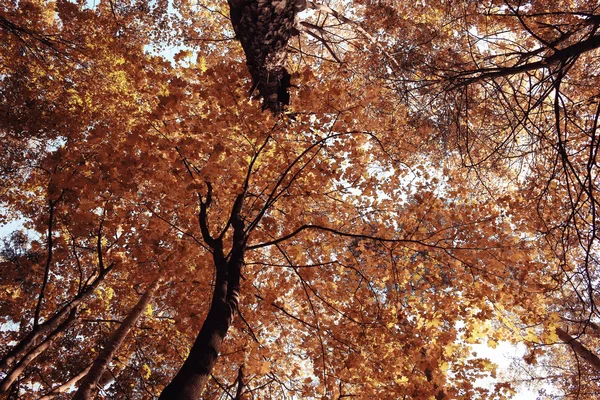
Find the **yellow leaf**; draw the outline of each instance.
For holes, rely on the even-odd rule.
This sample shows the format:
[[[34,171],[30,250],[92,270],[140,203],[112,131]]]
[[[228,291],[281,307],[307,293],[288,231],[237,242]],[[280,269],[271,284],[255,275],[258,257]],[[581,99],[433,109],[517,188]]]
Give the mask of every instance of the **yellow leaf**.
[[[148,365],[146,364],[145,363],[142,367],[142,371],[141,374],[145,380],[149,379],[151,375],[151,371]]]
[[[144,316],[145,315],[149,317],[152,317],[153,313],[153,308],[151,304],[147,304],[146,308],[144,312]]]
[[[440,366],[440,370],[443,372],[447,372],[449,368],[449,363],[447,362],[443,362]]]

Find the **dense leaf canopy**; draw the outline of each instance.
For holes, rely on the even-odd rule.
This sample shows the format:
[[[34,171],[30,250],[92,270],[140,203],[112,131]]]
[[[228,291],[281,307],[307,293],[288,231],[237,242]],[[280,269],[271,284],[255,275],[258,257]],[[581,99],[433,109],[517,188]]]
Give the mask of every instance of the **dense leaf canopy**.
[[[146,0],[11,0],[0,3],[0,224],[19,220],[20,230],[1,233],[0,262],[0,396],[28,398],[76,398],[163,398],[184,379],[186,364],[206,367],[202,398],[258,399],[311,398],[439,399],[508,398],[524,387],[569,398],[592,399],[600,395],[598,200],[600,88],[600,11],[596,1],[353,1],[298,4],[277,40],[277,84],[289,71],[289,98],[268,101],[269,70],[255,60],[274,61],[250,39],[253,21],[247,17],[242,31],[235,23],[232,1]],[[495,348],[502,341],[527,350],[510,367],[517,374],[497,376],[495,363],[473,350],[476,343]],[[269,3],[272,15],[293,9],[283,0]],[[222,336],[201,352],[203,332]],[[197,361],[215,351],[210,365]],[[261,36],[272,33],[261,25]]]

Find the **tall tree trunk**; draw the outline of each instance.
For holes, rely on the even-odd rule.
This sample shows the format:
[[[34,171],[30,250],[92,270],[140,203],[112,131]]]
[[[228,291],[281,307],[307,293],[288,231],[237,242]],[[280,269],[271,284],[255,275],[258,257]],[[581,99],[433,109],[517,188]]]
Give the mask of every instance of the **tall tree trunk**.
[[[12,350],[8,352],[0,362],[0,370],[6,369],[10,365],[23,356],[33,347],[35,342],[41,337],[47,334],[50,334],[60,326],[66,316],[90,295],[93,293],[93,292],[103,280],[106,275],[115,267],[111,265],[102,270],[96,279],[82,291],[73,298],[73,300],[64,306],[49,319],[33,328],[31,332],[22,339]]]
[[[178,373],[160,395],[159,400],[195,400],[199,399],[218,357],[222,343],[233,320],[238,304],[240,285],[240,275],[244,255],[246,239],[243,222],[240,217],[240,212],[243,200],[243,195],[238,196],[233,207],[230,223],[234,227],[232,249],[228,257],[224,256],[222,235],[215,239],[211,237],[207,226],[206,209],[210,203],[210,187],[206,203],[201,202],[200,221],[201,229],[204,240],[212,249],[216,275],[215,285],[212,302],[207,316],[188,356]]]
[[[178,373],[161,394],[159,400],[197,400],[210,376],[211,371],[215,364],[223,341],[232,322],[234,314],[237,309],[240,271],[242,260],[240,259],[235,262],[228,262],[223,259],[215,262],[217,271],[217,277],[211,305],[207,316],[188,356]],[[223,258],[216,255],[219,251],[215,251],[215,259]],[[235,296],[228,295],[234,292]]]
[[[235,398],[235,400],[242,400],[242,397],[245,391],[245,386],[243,370],[243,366],[240,366],[238,371],[237,382],[237,388]]]
[[[288,42],[293,35],[297,35],[298,31],[295,26],[295,15],[306,8],[306,0],[291,0],[278,2],[267,1],[228,0],[232,26],[241,44],[246,56],[246,62],[253,81],[253,88],[250,94],[257,88],[263,99],[263,110],[268,109],[276,115],[282,113],[291,100],[288,90],[291,86],[291,76],[285,67],[288,49]]]
[[[560,328],[556,328],[556,332],[559,338],[564,342],[572,346],[573,349],[577,355],[587,361],[595,370],[600,371],[600,358],[588,349],[578,340],[574,338],[565,331]]]
[[[144,294],[120,325],[106,344],[92,365],[88,373],[83,380],[72,400],[86,400],[92,398],[95,389],[102,375],[115,354],[132,328],[137,322],[152,298],[159,285],[158,277],[148,288]]]
[[[66,382],[54,388],[43,396],[37,400],[49,400],[67,391],[75,384],[85,376],[86,376],[90,369],[92,365],[91,364],[83,370],[78,374],[74,376]]]
[[[58,338],[64,333],[75,319],[76,313],[76,309],[72,309],[67,319],[60,325],[40,344],[29,351],[6,376],[0,383],[0,395],[6,394],[15,380],[20,376],[28,365],[43,352]]]

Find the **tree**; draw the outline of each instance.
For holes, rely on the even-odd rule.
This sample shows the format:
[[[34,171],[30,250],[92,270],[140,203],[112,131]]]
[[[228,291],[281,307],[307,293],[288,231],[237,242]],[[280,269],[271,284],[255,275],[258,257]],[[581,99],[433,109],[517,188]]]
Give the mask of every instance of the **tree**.
[[[545,335],[530,342],[533,347],[557,342],[553,313],[559,313],[563,328],[582,333],[587,323],[597,321],[594,281],[597,269],[596,202],[597,183],[596,153],[597,123],[597,92],[588,85],[596,80],[595,68],[597,61],[597,4],[592,2],[567,2],[559,6],[538,2],[492,2],[464,2],[451,8],[442,3],[412,4],[366,4],[364,26],[380,26],[387,34],[379,40],[377,51],[383,56],[380,63],[368,65],[369,70],[400,95],[415,120],[432,127],[429,143],[432,157],[457,155],[464,166],[470,169],[481,187],[500,202],[507,199],[496,184],[516,186],[520,191],[519,195],[511,194],[512,202],[506,210],[514,221],[522,221],[535,238],[544,238],[540,245],[548,265],[546,276],[551,278],[542,290],[548,297],[536,314],[514,316],[514,321],[524,329],[514,331],[519,335],[536,326]],[[566,393],[577,392],[576,385],[567,385]],[[564,366],[564,360],[555,360],[555,367]],[[575,365],[573,381],[580,381]]]
[[[148,288],[135,306],[116,330],[100,353],[98,357],[91,366],[80,384],[77,392],[75,393],[74,398],[79,399],[87,399],[91,398],[97,384],[98,384],[110,361],[123,342],[127,335],[146,309],[154,293],[158,287],[160,282],[157,278]]]
[[[108,372],[99,387],[107,397],[191,398],[235,395],[233,385],[253,397],[505,398],[513,388],[502,382],[492,394],[472,382],[494,373],[492,362],[471,355],[469,344],[483,341],[494,347],[500,341],[551,344],[559,328],[572,333],[569,320],[595,322],[594,299],[595,154],[593,104],[583,101],[586,112],[573,114],[577,100],[589,95],[569,87],[590,74],[575,74],[577,63],[548,78],[532,62],[559,66],[572,58],[593,55],[595,10],[546,14],[539,3],[528,8],[466,2],[461,9],[434,3],[307,4],[312,11],[300,22],[301,36],[284,30],[276,48],[279,85],[288,70],[294,81],[288,110],[296,120],[264,112],[247,98],[254,84],[267,102],[273,93],[265,95],[262,55],[252,62],[248,42],[224,40],[242,33],[237,4],[230,4],[231,21],[220,3],[109,1],[96,5],[33,0],[0,6],[2,44],[0,132],[3,144],[2,175],[13,184],[1,186],[4,219],[19,214],[30,239],[4,252],[3,260],[11,269],[3,278],[2,304],[5,344],[26,337],[78,299],[77,310],[63,336],[46,343],[53,329],[32,340],[31,347],[49,344],[31,361],[25,351],[9,361],[4,380],[27,358],[12,392],[35,396],[56,393],[82,377],[119,324],[139,300],[133,288],[163,279],[167,281],[144,319],[105,360]],[[543,32],[550,18],[558,18],[561,33],[538,50],[524,38],[531,18]],[[549,118],[557,113],[573,134],[553,145],[559,124]],[[472,46],[472,36],[490,28],[488,48]],[[279,112],[288,99],[283,94],[274,107]],[[531,74],[533,81],[518,81],[521,72]],[[511,56],[513,41],[524,57]],[[530,108],[517,108],[528,95]],[[290,54],[287,66],[279,56]]]
[[[263,109],[268,109],[276,114],[282,112],[285,106],[289,105],[290,97],[288,90],[291,85],[291,77],[285,66],[287,55],[288,42],[291,36],[298,33],[295,27],[295,17],[297,12],[305,9],[305,0],[282,1],[273,3],[267,2],[252,2],[236,0],[228,1],[232,26],[236,34],[236,38],[240,40],[246,56],[246,62],[253,79],[253,90],[257,88],[263,99]]]

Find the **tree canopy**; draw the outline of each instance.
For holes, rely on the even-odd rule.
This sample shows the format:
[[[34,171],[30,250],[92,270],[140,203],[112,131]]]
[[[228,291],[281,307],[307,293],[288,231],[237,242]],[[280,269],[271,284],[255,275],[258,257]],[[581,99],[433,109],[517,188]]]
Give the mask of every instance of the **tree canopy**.
[[[506,399],[524,387],[575,399],[594,399],[600,395],[598,200],[600,89],[600,10],[596,1],[358,1],[348,2],[168,0],[19,0],[0,3],[0,224],[18,220],[22,229],[4,234],[0,249],[0,397],[14,398],[309,399],[375,398],[380,399]],[[513,365],[514,376],[498,376],[495,362],[474,351],[475,343],[494,348],[502,341],[528,349]],[[480,383],[495,377],[493,388]]]

